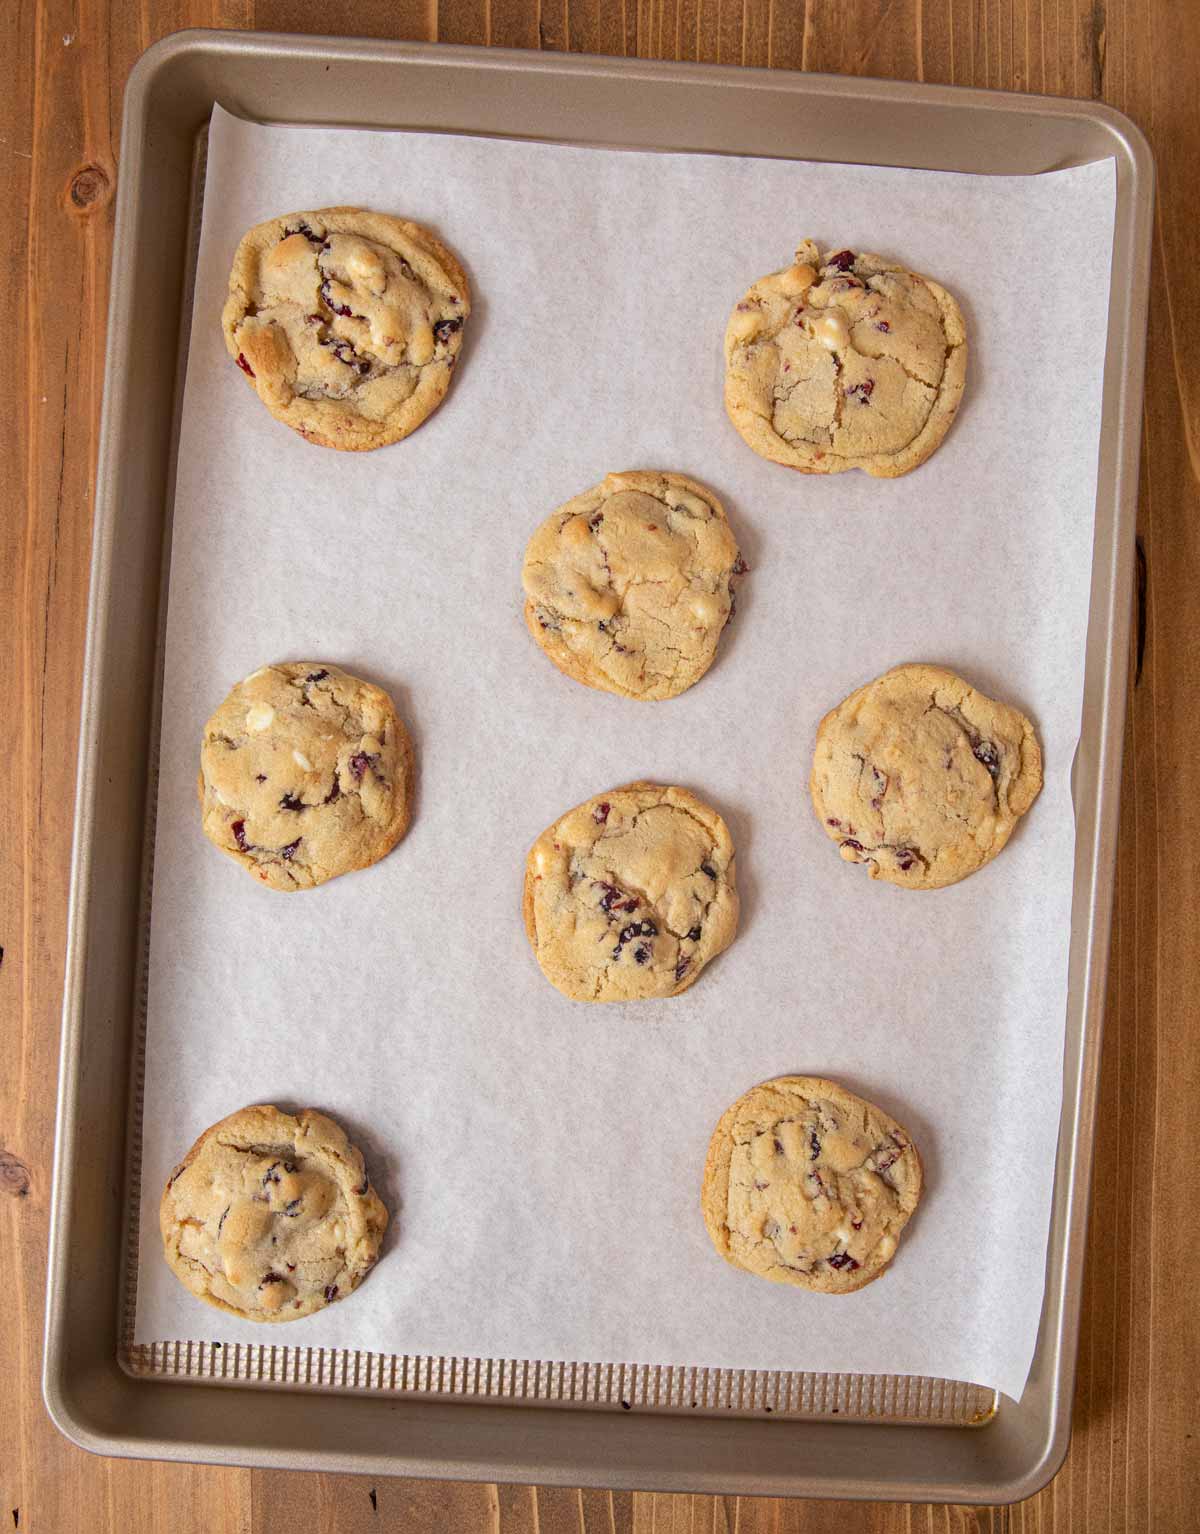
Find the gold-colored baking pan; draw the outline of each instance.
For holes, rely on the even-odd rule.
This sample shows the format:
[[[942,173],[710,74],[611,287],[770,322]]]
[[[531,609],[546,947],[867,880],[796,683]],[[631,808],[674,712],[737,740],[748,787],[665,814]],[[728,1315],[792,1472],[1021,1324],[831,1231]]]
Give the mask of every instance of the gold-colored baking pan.
[[[95,520],[63,1027],[44,1375],[44,1397],[55,1423],[79,1445],[106,1454],[387,1474],[711,1492],[1002,1503],[1032,1494],[1058,1469],[1069,1438],[1113,879],[1132,578],[1153,178],[1148,146],[1131,122],[1105,105],[959,89],[729,68],[336,39],[190,31],[164,39],[138,61],[126,91]],[[481,133],[580,144],[759,155],[1014,175],[1111,158],[1117,190],[1082,732],[1073,775],[1077,838],[1062,1111],[1041,1329],[1029,1383],[1019,1403],[969,1383],[885,1376],[802,1374],[464,1358],[418,1358],[266,1345],[223,1348],[199,1339],[133,1346],[131,1242],[139,1167],[144,958],[175,439],[207,122],[215,102],[254,120]]]

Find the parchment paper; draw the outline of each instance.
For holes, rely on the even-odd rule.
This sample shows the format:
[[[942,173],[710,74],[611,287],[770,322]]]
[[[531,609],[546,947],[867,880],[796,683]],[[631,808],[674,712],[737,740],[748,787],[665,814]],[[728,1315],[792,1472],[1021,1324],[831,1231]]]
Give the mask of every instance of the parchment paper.
[[[943,1375],[1022,1392],[1038,1328],[1060,1099],[1074,833],[1069,778],[1080,718],[1114,193],[1111,163],[1011,179],[720,157],[638,154],[425,134],[260,128],[216,112],[212,131],[175,506],[153,906],[137,1341],[202,1338],[418,1353]],[[237,238],[267,215],[354,202],[428,222],[462,257],[477,295],[459,373],[445,405],[406,443],[359,456],[314,448],[268,417],[224,352],[218,319]],[[965,405],[945,444],[923,468],[897,481],[795,475],[752,454],[723,416],[721,341],[730,306],[806,237],[891,254],[948,284],[968,316],[972,349]],[[194,783],[202,723],[237,678],[279,658],[333,660],[391,688],[418,747],[420,796],[409,837],[378,867],[293,896],[266,891],[208,845],[201,834]],[[912,895],[843,865],[815,822],[805,790],[816,721],[849,691],[896,662],[941,661],[1032,715],[1045,748],[1046,789],[1000,859],[956,888]],[[542,517],[611,469],[673,468],[707,481],[723,499],[751,569],[713,671],[678,701],[641,704],[586,690],[556,672],[523,630],[519,574],[524,543]],[[692,786],[726,815],[737,845],[744,920],[736,942],[681,999],[623,1007],[571,1004],[550,987],[531,957],[518,912],[524,854],[544,825],[591,793],[640,776]],[[162,1182],[196,1134],[241,1104],[320,1105],[357,1135],[394,1217],[383,1261],[352,1299],[280,1330],[236,1322],[195,1302],[164,1267],[156,1224]],[[697,1205],[706,1144],[719,1113],[752,1083],[783,1072],[824,1073],[877,1101],[911,1128],[925,1160],[928,1190],[889,1274],[856,1295],[831,1299],[761,1282],[724,1264],[711,1249]]]

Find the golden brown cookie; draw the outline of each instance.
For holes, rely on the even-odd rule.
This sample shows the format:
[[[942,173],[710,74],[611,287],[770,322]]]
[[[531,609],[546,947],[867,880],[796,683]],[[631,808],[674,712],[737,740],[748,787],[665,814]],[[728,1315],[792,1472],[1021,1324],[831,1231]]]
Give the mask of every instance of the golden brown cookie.
[[[894,1257],[902,1230],[918,1205],[922,1187],[922,1164],[907,1132],[883,1111],[832,1082],[815,1077],[785,1076],[763,1083],[743,1095],[722,1116],[711,1139],[703,1178],[702,1207],[708,1233],[719,1253],[733,1265],[770,1280],[830,1294],[855,1291],[880,1276]]]
[[[310,1108],[293,1117],[268,1104],[245,1107],[205,1131],[168,1179],[159,1215],[166,1261],[180,1281],[201,1300],[243,1319],[274,1322],[296,1320],[350,1294],[376,1262],[389,1214],[369,1183],[361,1155],[334,1121]]]
[[[269,887],[286,891],[312,887],[338,875],[369,866],[385,856],[405,834],[410,818],[412,755],[408,736],[387,693],[327,663],[304,662],[267,665],[236,685],[205,726],[198,786],[204,831],[209,840]]]
[[[526,623],[532,636],[559,669],[583,684],[639,700],[675,697],[697,682],[713,662],[719,637],[734,608],[733,580],[746,571],[722,506],[713,493],[695,481],[671,472],[632,471],[611,474],[599,485],[559,507],[535,532],[526,550],[523,572]]]
[[[857,467],[876,477],[894,477],[907,473],[926,460],[944,438],[959,406],[965,381],[967,350],[964,320],[955,299],[937,283],[878,256],[843,250],[820,256],[813,241],[803,241],[791,266],[761,279],[752,286],[732,313],[725,336],[725,401],[728,414],[745,441],[761,456],[807,473],[829,473]]]
[[[235,255],[222,322],[227,348],[272,415],[314,444],[346,450],[368,450],[396,442],[415,430],[436,408],[448,390],[470,310],[469,282],[454,255],[424,227],[392,216],[348,206],[280,216],[255,226],[244,236]]]
[[[675,995],[691,986],[705,965],[733,941],[738,919],[734,847],[724,822],[717,813],[685,789],[638,782],[600,794],[562,816],[535,841],[526,864],[523,911],[527,935],[543,973],[565,996],[582,1001],[625,1001]]]
[[[924,664],[900,665],[853,693],[820,721],[810,781],[813,807],[827,835],[839,845],[845,861],[866,864],[870,875],[910,889],[934,889],[957,882],[987,864],[1006,844],[1019,818],[1031,807],[1042,786],[1041,751],[1032,725],[1018,710],[984,696],[948,669]]]

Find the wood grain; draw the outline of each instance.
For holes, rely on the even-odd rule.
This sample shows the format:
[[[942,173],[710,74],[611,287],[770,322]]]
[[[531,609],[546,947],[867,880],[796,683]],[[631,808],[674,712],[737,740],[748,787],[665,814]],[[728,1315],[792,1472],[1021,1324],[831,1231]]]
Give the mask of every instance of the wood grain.
[[[1199,827],[1200,760],[1190,732],[1200,678],[1195,595],[1200,583],[1200,270],[1191,262],[1200,142],[1200,6],[1188,0],[491,0],[6,0],[0,9],[0,262],[9,293],[6,365],[0,372],[0,606],[9,639],[0,668],[0,716],[10,721],[0,778],[0,1384],[0,1530],[277,1534],[404,1530],[424,1534],[938,1534],[1112,1534],[1200,1527],[1200,1432],[1195,1423],[1200,1352],[1200,1311],[1191,1294],[1198,1266],[1200,1043],[1194,1004],[1200,876],[1190,842]],[[1140,514],[1145,576],[1143,660],[1127,718],[1118,894],[1074,1445],[1054,1485],[1024,1505],[993,1510],[737,1500],[388,1481],[132,1464],[88,1458],[55,1435],[40,1404],[41,1325],[59,1011],[95,454],[121,90],[136,55],[157,36],[193,24],[368,35],[704,60],[969,84],[1103,99],[1131,114],[1151,138],[1159,170]],[[1071,284],[1071,272],[1050,249],[1040,270],[1013,278]]]

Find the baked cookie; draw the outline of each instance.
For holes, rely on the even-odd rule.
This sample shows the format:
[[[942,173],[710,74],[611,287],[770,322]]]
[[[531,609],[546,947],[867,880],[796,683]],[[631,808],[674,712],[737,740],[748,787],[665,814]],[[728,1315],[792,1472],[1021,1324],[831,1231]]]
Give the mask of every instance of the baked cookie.
[[[746,570],[719,500],[701,484],[676,473],[627,472],[611,474],[599,485],[561,506],[537,529],[527,546],[522,576],[526,596],[525,617],[530,633],[559,669],[585,685],[639,699],[667,699],[678,695],[698,681],[712,663],[720,635],[734,608],[733,579]]]
[[[803,241],[792,266],[757,281],[734,310],[725,334],[725,401],[728,414],[745,441],[761,456],[807,473],[830,473],[858,467],[877,477],[896,477],[916,468],[937,448],[955,416],[964,388],[967,352],[964,320],[955,299],[937,283],[878,256],[844,250],[827,253],[822,262],[814,242]]]
[[[269,1104],[244,1107],[204,1132],[169,1178],[159,1210],[166,1262],[188,1290],[213,1306],[247,1320],[276,1322],[299,1319],[352,1292],[375,1263],[388,1222],[387,1210],[369,1184],[361,1155],[334,1121],[309,1108],[292,1117]]]
[[[267,665],[236,685],[205,726],[198,786],[205,835],[269,887],[286,891],[312,887],[338,875],[369,866],[385,856],[405,834],[410,818],[412,755],[408,736],[387,693],[327,663],[304,662]]]
[[[908,888],[931,889],[955,883],[981,868],[1005,846],[1019,817],[1029,809],[1043,786],[1041,752],[1032,724],[1014,708],[984,696],[949,670],[926,664],[900,665],[853,693],[819,723],[810,784],[813,807],[829,838],[839,843],[844,860],[866,864],[870,875]]]
[[[276,217],[254,227],[244,236],[235,255],[222,322],[227,348],[273,416],[315,444],[346,450],[368,450],[396,442],[415,430],[435,409],[448,390],[470,308],[469,282],[453,254],[424,227],[395,217],[348,206]]]
[[[832,1082],[814,1077],[784,1076],[751,1089],[725,1112],[712,1135],[704,1171],[702,1207],[708,1233],[719,1253],[733,1265],[770,1280],[830,1294],[855,1291],[880,1276],[894,1256],[901,1232],[919,1203],[922,1186],[922,1163],[906,1131],[884,1112]]]
[[[671,996],[689,988],[706,964],[734,940],[738,915],[733,844],[721,816],[685,789],[638,782],[597,795],[564,815],[536,840],[527,859],[522,906],[526,930],[541,970],[557,989],[574,1000],[604,1002]]]

